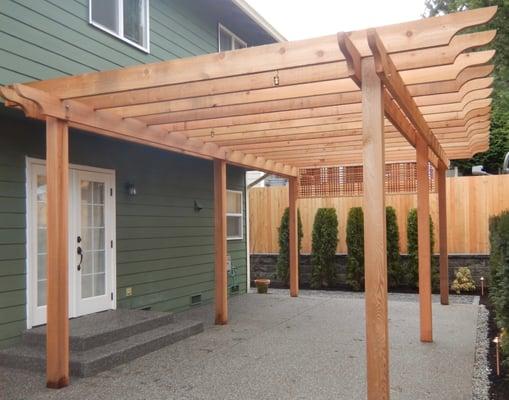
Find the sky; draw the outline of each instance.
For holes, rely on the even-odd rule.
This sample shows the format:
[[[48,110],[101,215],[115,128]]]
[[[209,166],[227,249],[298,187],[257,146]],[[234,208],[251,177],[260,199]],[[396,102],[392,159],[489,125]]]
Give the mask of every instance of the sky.
[[[246,0],[256,10],[278,31],[289,40],[295,40],[327,35],[343,31],[348,31],[380,26],[420,19],[424,11],[424,0]]]

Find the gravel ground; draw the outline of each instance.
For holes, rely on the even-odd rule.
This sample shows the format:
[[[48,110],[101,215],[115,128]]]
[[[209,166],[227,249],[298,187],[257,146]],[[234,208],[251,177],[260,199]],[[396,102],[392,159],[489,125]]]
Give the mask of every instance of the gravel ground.
[[[364,292],[335,291],[313,290],[301,289],[299,292],[299,296],[314,297],[339,298],[347,298],[364,299]],[[449,297],[450,304],[479,304],[479,297],[470,295],[451,295]],[[389,293],[388,296],[389,301],[418,302],[418,294],[410,293]],[[269,288],[269,293],[275,295],[282,295],[286,296],[290,293],[288,289]],[[440,296],[437,294],[433,294],[432,299],[433,303],[440,303]],[[256,289],[251,287],[251,293],[256,293]]]
[[[489,388],[490,384],[489,380],[490,368],[488,362],[489,341],[488,334],[488,323],[489,313],[484,305],[480,305],[479,308],[477,324],[476,347],[475,355],[474,370],[472,385],[472,400],[489,400]]]
[[[225,326],[213,326],[213,310],[210,304],[179,315],[179,318],[202,319],[208,323],[205,332],[187,339],[95,376],[83,379],[73,378],[69,387],[57,391],[44,388],[44,376],[25,371],[0,368],[0,399],[5,400],[206,400],[312,400],[361,400],[366,398],[364,300],[343,293],[344,298],[332,297],[330,292],[291,298],[281,290],[280,294],[235,296],[229,300],[229,324]],[[433,307],[434,343],[421,343],[419,337],[418,304],[408,301],[389,301],[390,372],[391,400],[472,400],[472,380],[475,355],[476,325],[479,307],[472,304],[437,305]]]

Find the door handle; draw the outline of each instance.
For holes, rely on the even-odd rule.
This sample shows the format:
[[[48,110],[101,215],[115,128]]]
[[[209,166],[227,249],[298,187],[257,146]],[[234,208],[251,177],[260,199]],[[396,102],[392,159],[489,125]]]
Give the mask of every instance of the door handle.
[[[81,266],[83,259],[83,252],[81,247],[79,245],[77,248],[77,254],[80,255],[80,261],[77,267],[78,272],[79,271],[81,270]]]

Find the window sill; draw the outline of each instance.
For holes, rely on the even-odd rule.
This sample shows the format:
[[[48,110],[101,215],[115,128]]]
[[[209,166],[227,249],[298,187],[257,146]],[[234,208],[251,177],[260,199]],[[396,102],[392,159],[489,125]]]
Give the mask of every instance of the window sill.
[[[88,22],[96,28],[101,30],[106,33],[107,33],[120,40],[121,41],[126,43],[147,54],[150,54],[150,49],[149,44],[146,48],[126,38],[121,36],[115,32],[93,21]]]

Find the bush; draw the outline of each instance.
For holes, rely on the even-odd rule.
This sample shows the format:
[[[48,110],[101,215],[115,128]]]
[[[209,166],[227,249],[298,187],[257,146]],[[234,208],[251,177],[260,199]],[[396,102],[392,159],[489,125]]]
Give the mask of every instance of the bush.
[[[289,208],[286,208],[282,216],[280,225],[278,229],[278,233],[279,253],[276,268],[276,274],[279,279],[288,285],[289,283]],[[303,235],[302,221],[301,220],[300,212],[298,209],[298,249],[300,255],[301,246]]]
[[[472,277],[470,269],[466,267],[460,267],[457,272],[454,280],[450,288],[455,291],[457,295],[463,292],[471,292],[475,290],[476,286],[474,281]]]
[[[349,210],[347,222],[346,233],[347,255],[347,276],[346,280],[348,285],[354,290],[364,290],[364,234],[363,211],[361,207],[354,207]]]
[[[393,288],[403,283],[402,270],[400,266],[400,254],[399,233],[399,229],[397,221],[396,212],[393,207],[388,206],[386,209],[386,231],[387,253],[388,284],[389,287]]]
[[[498,216],[490,218],[490,297],[495,309],[495,318],[498,326],[502,331],[502,350],[506,358],[506,363],[509,363],[509,260],[509,210],[503,212]]]
[[[324,286],[329,288],[334,286],[336,282],[337,274],[334,262],[338,240],[338,220],[335,208],[319,208],[315,216],[312,235],[312,246],[311,261],[312,267],[311,286],[314,288],[320,288]]]
[[[418,288],[419,275],[418,272],[418,224],[417,209],[413,208],[409,212],[407,219],[407,235],[408,255],[407,274],[406,272],[407,284],[412,287]],[[429,217],[430,233],[431,270],[432,285],[433,289],[439,287],[439,273],[438,266],[433,256],[433,252],[435,240],[434,235],[434,225],[431,216]]]

